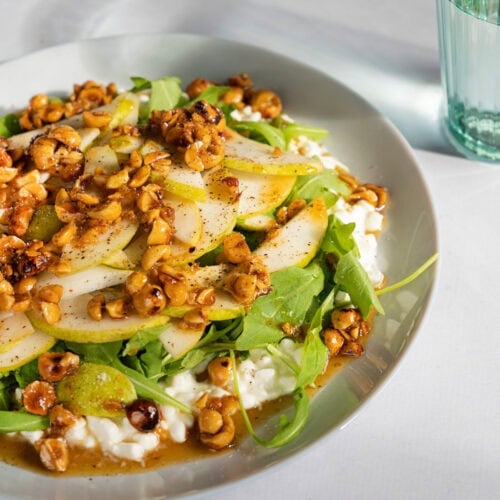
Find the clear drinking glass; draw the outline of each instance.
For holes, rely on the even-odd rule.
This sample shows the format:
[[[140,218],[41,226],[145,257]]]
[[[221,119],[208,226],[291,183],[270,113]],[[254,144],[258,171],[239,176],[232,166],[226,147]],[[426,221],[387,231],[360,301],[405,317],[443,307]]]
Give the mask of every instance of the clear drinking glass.
[[[447,104],[446,109],[446,122],[449,138],[456,148],[466,156],[495,161],[500,161],[500,0],[437,0],[438,23],[439,31],[442,80],[445,90]]]

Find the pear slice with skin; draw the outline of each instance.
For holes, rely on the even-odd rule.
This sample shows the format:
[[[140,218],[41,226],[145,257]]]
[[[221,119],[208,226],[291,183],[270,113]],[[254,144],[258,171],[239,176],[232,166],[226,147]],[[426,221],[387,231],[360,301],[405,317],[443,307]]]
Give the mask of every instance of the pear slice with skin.
[[[56,385],[57,400],[76,415],[86,415],[109,418],[126,416],[125,407],[137,399],[135,387],[128,377],[115,368],[105,365],[85,362],[81,364],[77,372],[66,376]]]
[[[236,318],[242,316],[244,313],[244,307],[239,303],[227,292],[218,288],[215,292],[215,302],[209,306],[204,306],[207,312],[209,321],[222,321]],[[173,318],[181,318],[189,311],[199,306],[184,305],[180,306],[176,306],[168,305],[164,311],[165,314]]]
[[[70,265],[72,273],[93,267],[100,264],[116,251],[124,248],[132,239],[138,228],[138,224],[125,219],[121,219],[103,230],[91,244],[81,245],[72,242],[64,246],[62,252],[61,259]]]
[[[160,334],[159,339],[169,354],[175,359],[180,357],[195,346],[201,338],[205,328],[197,329],[185,329],[180,327],[179,322],[174,320],[165,327],[165,331]]]
[[[96,146],[89,148],[85,155],[85,165],[84,174],[93,174],[97,168],[101,168],[108,175],[115,173],[119,170],[119,161],[116,152],[108,145],[103,146]]]
[[[246,138],[231,130],[227,129],[228,138],[225,145],[225,155],[223,161],[225,167],[256,173],[264,174],[290,176],[315,174],[324,170],[324,167],[320,160],[309,158],[290,152],[283,151],[268,145]]]
[[[326,205],[322,198],[316,198],[283,226],[276,236],[263,242],[252,254],[260,256],[270,272],[293,266],[304,267],[309,263],[316,253],[320,245],[328,225],[328,217]]]
[[[238,218],[236,225],[240,228],[245,230],[254,231],[268,231],[276,225],[276,221],[274,217],[269,213],[264,213],[266,214],[254,215],[248,217],[244,217]]]
[[[161,315],[148,316],[144,318],[132,315],[123,319],[113,319],[106,317],[100,321],[96,321],[89,317],[86,306],[93,295],[85,294],[74,298],[60,301],[59,305],[61,312],[61,319],[54,325],[48,324],[39,312],[33,310],[26,313],[36,329],[49,333],[55,337],[63,340],[84,343],[101,343],[127,339],[131,337],[139,330],[163,325],[168,321],[168,317]]]
[[[228,169],[229,175],[238,178],[240,196],[239,201],[238,218],[249,217],[262,214],[270,211],[282,204],[288,196],[292,189],[296,180],[296,176],[276,175],[260,174],[233,169]]]
[[[0,353],[8,351],[14,347],[19,342],[34,332],[34,329],[26,315],[20,312],[0,312]]]
[[[127,254],[124,250],[117,250],[117,251],[108,256],[103,262],[103,265],[113,268],[117,269],[128,270],[133,270],[135,266],[133,262],[129,258]]]
[[[151,174],[151,180],[156,183],[164,187],[170,193],[195,201],[205,202],[207,199],[207,193],[205,184],[201,173],[190,169],[186,166],[181,164],[173,163],[167,176],[154,171]]]
[[[18,342],[10,349],[4,352],[0,353],[0,372],[7,372],[18,368],[38,357],[38,356],[47,351],[56,343],[56,339],[52,336],[39,331],[35,331]]]
[[[221,244],[225,236],[231,232],[236,224],[238,209],[238,200],[231,200],[231,196],[224,185],[221,185],[219,181],[220,173],[215,169],[208,170],[204,178],[207,187],[208,199],[204,202],[197,202],[200,212],[203,226],[201,238],[196,245],[191,246],[174,242],[171,246],[171,253],[170,262],[175,265],[191,262],[214,249]]]
[[[57,284],[63,286],[63,300],[65,300],[105,288],[114,286],[125,283],[130,274],[130,270],[117,269],[102,265],[100,265],[75,273],[62,276],[57,276],[47,271],[44,272],[38,276],[37,287],[41,288],[48,285],[53,285]]]

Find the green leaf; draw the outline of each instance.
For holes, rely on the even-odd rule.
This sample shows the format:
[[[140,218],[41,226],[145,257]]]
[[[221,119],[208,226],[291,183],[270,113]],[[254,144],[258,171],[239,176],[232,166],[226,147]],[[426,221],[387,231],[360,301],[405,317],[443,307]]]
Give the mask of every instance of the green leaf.
[[[215,106],[219,104],[219,101],[222,95],[229,90],[230,90],[230,86],[223,86],[211,85],[199,95],[193,99],[184,104],[184,107],[189,107],[193,105],[197,101],[203,100]]]
[[[0,379],[0,410],[9,410],[11,404],[10,389],[14,382],[11,373],[7,373],[2,377]]]
[[[5,433],[27,431],[43,430],[47,428],[50,423],[47,417],[35,415],[19,411],[0,411],[0,433]]]
[[[321,127],[309,126],[305,125],[296,123],[290,123],[282,126],[283,133],[287,143],[288,144],[291,140],[300,136],[304,136],[314,141],[319,141],[323,139],[329,135],[329,131]]]
[[[134,356],[148,344],[153,341],[157,340],[161,334],[165,329],[164,325],[159,326],[151,328],[137,331],[135,335],[128,340],[125,345],[122,355],[125,356]]]
[[[7,138],[13,135],[21,133],[22,129],[19,123],[19,119],[17,115],[13,114],[8,114],[0,117],[0,136]]]
[[[151,87],[151,82],[150,80],[143,77],[137,76],[132,76],[130,78],[134,85],[132,89],[130,89],[132,93],[133,92],[138,92],[144,90],[150,89]]]
[[[14,371],[14,376],[17,383],[21,389],[25,388],[29,384],[34,381],[39,379],[38,363],[38,359],[35,359],[15,370]]]
[[[182,90],[180,84],[180,79],[176,77],[166,77],[160,80],[151,81],[151,94],[148,109],[150,114],[152,110],[169,110],[177,107],[182,96]]]
[[[302,324],[315,296],[322,292],[324,281],[324,274],[319,264],[311,264],[306,268],[290,267],[271,274],[272,292],[257,299],[252,306],[251,310],[244,318],[243,333],[236,339],[236,350],[248,350],[255,347],[260,347],[279,342],[284,336],[280,326],[286,322],[297,325]]]
[[[140,359],[144,374],[150,379],[156,379],[160,378],[164,375],[163,370],[162,360],[166,354],[163,344],[158,340],[146,344],[144,353],[140,355]]]
[[[284,151],[286,150],[286,142],[282,131],[269,123],[265,122],[252,122],[243,121],[239,122],[231,122],[230,127],[239,132],[247,132],[252,139],[269,144],[274,147],[277,147]]]
[[[301,365],[301,369],[297,377],[296,387],[305,387],[312,384],[315,380],[325,369],[328,359],[328,350],[321,339],[320,335],[323,328],[324,318],[333,308],[335,289],[332,289],[328,295],[323,301],[320,307],[317,308],[315,312],[305,337],[303,355]]]
[[[376,294],[372,284],[365,270],[360,263],[355,251],[351,250],[340,258],[337,264],[334,277],[334,281],[339,285],[348,293],[353,303],[360,311],[365,319],[368,315],[372,305],[378,313],[384,314],[383,308]]]
[[[350,193],[350,188],[342,181],[339,178],[335,172],[330,169],[325,172],[313,175],[299,176],[292,192],[289,198],[302,198],[309,202],[319,197],[324,199],[328,207],[333,206],[338,199],[339,195],[346,195]]]
[[[309,399],[306,392],[303,388],[297,388],[292,394],[294,399],[295,413],[293,419],[290,421],[286,415],[281,415],[278,430],[272,438],[267,440],[261,438],[255,433],[243,403],[238,382],[237,371],[233,369],[233,385],[237,396],[239,400],[240,408],[245,425],[249,433],[256,442],[262,446],[270,448],[277,448],[285,445],[297,438],[300,434],[307,421],[309,413]],[[235,366],[235,357],[232,350],[230,354],[233,366]]]
[[[330,215],[328,227],[323,240],[321,247],[322,250],[327,253],[333,253],[338,257],[340,257],[351,251],[358,252],[356,243],[353,236],[353,232],[355,228],[355,224],[354,222],[346,224],[342,223],[340,220],[333,216]]]
[[[85,343],[66,342],[67,348],[83,357],[87,362],[99,364],[110,365],[118,359],[118,355],[122,346],[122,341],[115,341],[117,342],[101,343]]]

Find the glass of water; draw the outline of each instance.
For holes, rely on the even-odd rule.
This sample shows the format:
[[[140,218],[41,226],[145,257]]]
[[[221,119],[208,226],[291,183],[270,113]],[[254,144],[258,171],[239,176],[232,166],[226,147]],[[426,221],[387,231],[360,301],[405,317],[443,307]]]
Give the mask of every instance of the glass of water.
[[[449,138],[456,148],[467,157],[500,162],[500,0],[437,0],[442,81],[444,86],[446,98],[446,127]]]

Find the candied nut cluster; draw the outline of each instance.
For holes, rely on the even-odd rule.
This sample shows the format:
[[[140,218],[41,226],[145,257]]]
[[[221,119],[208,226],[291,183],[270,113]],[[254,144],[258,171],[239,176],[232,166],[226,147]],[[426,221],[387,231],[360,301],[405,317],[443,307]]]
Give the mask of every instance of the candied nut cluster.
[[[43,242],[37,240],[27,243],[15,236],[9,235],[0,235],[0,311],[24,312],[31,307],[35,293],[36,275],[48,268],[53,258],[52,254],[46,250]]]
[[[240,233],[232,233],[224,239],[222,252],[219,257],[219,261],[233,264],[234,266],[225,278],[223,286],[225,290],[229,292],[241,304],[247,306],[251,305],[257,297],[269,293],[271,289],[270,274],[268,268],[264,265],[259,257],[253,256],[246,242]]]
[[[268,119],[272,119],[278,117],[282,111],[282,105],[280,97],[273,91],[266,89],[255,89],[252,80],[248,74],[241,73],[232,77],[228,78],[227,83],[230,88],[222,96],[223,103],[227,105],[234,105],[238,110],[249,105],[254,112],[260,112],[263,118]],[[216,83],[203,78],[197,78],[187,86],[186,91],[192,100],[202,94],[205,90]]]
[[[189,109],[179,108],[167,111],[153,111],[149,124],[153,130],[159,130],[167,144],[174,145],[182,155],[187,165],[193,170],[200,171],[214,167],[222,161],[224,154],[224,142],[223,133],[225,126],[225,119],[220,109],[203,100],[195,102]]]
[[[383,211],[387,203],[388,196],[387,188],[370,183],[361,184],[359,180],[342,169],[337,169],[338,177],[351,188],[351,193],[348,197],[348,201],[353,204],[357,203],[359,201],[363,200],[374,206],[378,211]]]
[[[199,438],[202,443],[209,448],[215,450],[220,450],[230,446],[233,442],[235,435],[235,425],[232,416],[239,410],[238,399],[234,396],[225,396],[218,398],[210,398],[205,394],[195,403],[199,410],[197,418],[197,425],[199,432]]]
[[[19,122],[23,130],[31,130],[40,128],[46,125],[53,124],[64,118],[68,118],[76,114],[88,111],[103,105],[110,103],[117,92],[116,84],[110,83],[106,87],[93,81],[88,81],[81,85],[77,84],[74,85],[73,92],[67,101],[51,98],[45,94],[38,94],[32,97],[28,106],[21,114]],[[96,126],[100,128],[96,121],[100,117],[100,126],[104,126],[102,120],[108,117],[100,115],[94,116],[88,113],[84,120],[87,126]]]
[[[358,310],[351,308],[345,309],[336,309],[332,312],[331,319],[331,327],[327,328],[323,330],[323,340],[328,349],[331,356],[348,356],[357,357],[361,356],[364,351],[363,347],[361,343],[361,338],[369,333],[369,325],[367,321],[363,320],[361,314]]]

